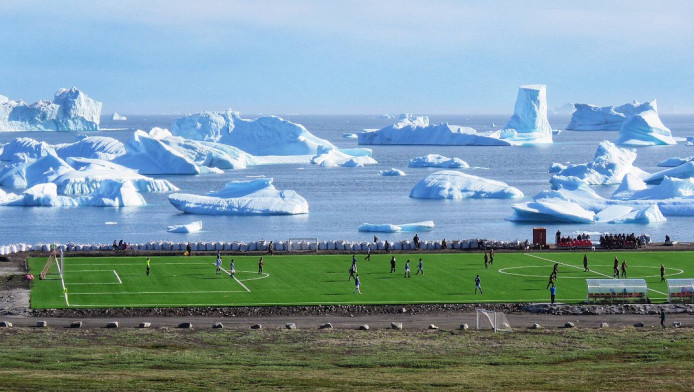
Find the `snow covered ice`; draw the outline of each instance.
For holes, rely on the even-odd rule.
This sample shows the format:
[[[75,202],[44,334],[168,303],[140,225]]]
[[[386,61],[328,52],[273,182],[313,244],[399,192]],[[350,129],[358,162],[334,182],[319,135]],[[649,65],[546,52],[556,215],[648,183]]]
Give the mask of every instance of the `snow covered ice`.
[[[637,113],[625,121],[622,125],[619,132],[619,137],[616,143],[622,145],[640,146],[657,145],[673,145],[677,143],[672,136],[670,129],[665,126],[658,115],[656,101],[654,100],[650,102],[651,109]]]
[[[167,232],[178,233],[195,233],[201,231],[203,226],[202,221],[196,221],[188,224],[178,225],[172,225],[168,226]]]
[[[177,193],[169,195],[169,202],[176,208],[186,213],[210,215],[278,215],[305,214],[309,212],[308,203],[305,199],[292,190],[279,191],[272,185],[273,179],[269,178],[262,178],[248,181],[231,181],[221,191],[210,192],[203,196],[198,195]]]
[[[127,120],[127,117],[119,114],[116,112],[114,112],[111,118],[114,121],[123,121]]]
[[[443,170],[431,174],[418,182],[410,192],[410,197],[422,199],[454,199],[477,198],[494,198],[498,199],[523,197],[523,192],[500,181],[492,180],[456,171],[448,170]]]
[[[383,232],[387,233],[406,232],[420,232],[431,231],[435,226],[434,221],[424,221],[422,222],[413,223],[407,224],[375,224],[365,223],[359,226],[358,230],[362,232]]]
[[[430,154],[414,158],[409,161],[408,166],[413,168],[418,167],[425,167],[448,168],[468,168],[470,167],[468,163],[458,158],[450,158],[437,154]]]
[[[512,144],[535,144],[552,143],[552,130],[547,115],[546,85],[526,85],[520,87],[514,109],[514,113],[500,134],[501,139],[508,141]]]
[[[371,150],[367,149],[354,149],[340,150],[336,148],[318,146],[317,155],[311,159],[311,163],[324,167],[335,167],[339,166],[346,167],[362,167],[365,165],[375,164],[378,162],[371,157]]]
[[[594,161],[582,164],[570,164],[565,169],[558,171],[557,175],[564,176],[571,176],[579,178],[587,183],[592,185],[607,184],[617,184],[621,182],[624,175],[631,173],[640,177],[646,174],[641,170],[632,165],[637,156],[635,150],[617,147],[615,144],[609,141],[602,141],[598,146],[594,157]]]
[[[40,207],[75,207],[80,206],[103,207],[116,207],[141,206],[146,204],[145,200],[137,191],[131,183],[126,183],[110,180],[104,180],[94,192],[88,195],[75,198],[67,196],[61,196],[57,194],[57,188],[56,184],[50,183],[44,183],[35,185],[25,191],[20,195],[16,195],[12,193],[5,193],[1,191],[0,198],[0,205],[9,206]]]
[[[394,168],[390,168],[392,169],[383,170],[379,171],[379,175],[382,176],[404,176],[407,174],[401,170]]]
[[[94,100],[78,89],[74,87],[70,89],[60,89],[56,92],[52,102],[46,101],[39,101],[32,104],[27,104],[22,101],[14,101],[0,95],[0,131],[98,131],[99,127],[102,103]]]
[[[647,102],[640,104],[635,101],[632,103],[628,103],[617,107],[613,106],[599,107],[594,105],[578,103],[574,105],[574,110],[570,121],[565,130],[588,131],[619,131],[623,123],[629,118],[636,114],[653,108],[653,102]]]

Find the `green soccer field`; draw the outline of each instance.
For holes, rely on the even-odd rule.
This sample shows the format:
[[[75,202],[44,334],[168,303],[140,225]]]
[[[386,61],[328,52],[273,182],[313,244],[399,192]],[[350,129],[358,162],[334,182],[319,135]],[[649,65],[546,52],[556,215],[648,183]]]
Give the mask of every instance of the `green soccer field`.
[[[146,276],[145,257],[65,257],[62,280],[54,263],[46,280],[36,280],[32,283],[31,308],[146,307],[177,306],[250,306],[283,305],[355,304],[476,303],[511,302],[549,302],[549,291],[546,287],[555,262],[560,263],[557,282],[557,302],[580,303],[587,299],[586,278],[611,278],[614,256],[628,261],[628,278],[644,278],[648,285],[650,299],[654,302],[666,302],[668,284],[660,282],[660,264],[666,265],[666,278],[694,278],[694,267],[690,267],[694,252],[594,252],[588,253],[590,272],[583,272],[583,253],[496,253],[494,264],[484,270],[483,253],[394,254],[397,260],[396,273],[390,274],[390,255],[372,255],[371,261],[364,261],[364,255],[357,254],[362,295],[354,293],[354,280],[348,280],[352,255],[282,255],[264,256],[264,274],[258,274],[258,256],[234,256],[236,272],[235,279],[227,274],[232,256],[223,255],[222,274],[216,275],[215,256],[170,256],[152,257],[150,277]],[[29,260],[31,271],[38,277],[46,258],[34,258]],[[479,273],[484,294],[475,294],[475,277]],[[409,258],[412,278],[403,278],[405,262]],[[419,257],[423,258],[425,275],[416,275]]]

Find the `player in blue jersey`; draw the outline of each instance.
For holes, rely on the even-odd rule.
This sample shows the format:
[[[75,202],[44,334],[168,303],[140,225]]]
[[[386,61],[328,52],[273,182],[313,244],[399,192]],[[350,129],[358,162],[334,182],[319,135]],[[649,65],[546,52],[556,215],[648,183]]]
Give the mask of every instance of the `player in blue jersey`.
[[[234,278],[235,274],[235,264],[234,259],[231,259],[230,266],[230,277]]]
[[[356,275],[355,280],[355,289],[353,293],[357,293],[361,294],[360,287],[360,282],[359,277],[360,276]]]
[[[410,268],[409,263],[410,265],[410,261],[408,258],[405,265],[405,268],[404,277],[407,277],[411,278]]]
[[[221,256],[218,252],[217,256],[215,264],[216,264],[216,274],[219,275],[221,274],[221,269],[222,261]]]
[[[418,267],[418,269],[416,273],[417,276],[421,271],[422,276],[424,274],[423,267],[423,262],[421,257],[419,260]]]

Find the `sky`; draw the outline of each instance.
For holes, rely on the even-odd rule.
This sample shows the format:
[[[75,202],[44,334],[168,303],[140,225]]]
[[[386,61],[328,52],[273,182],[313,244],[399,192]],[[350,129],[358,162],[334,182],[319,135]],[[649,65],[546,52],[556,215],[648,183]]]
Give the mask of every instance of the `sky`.
[[[549,108],[571,103],[589,103],[603,106],[657,99],[660,113],[694,113],[694,2],[690,1],[417,1],[342,1],[336,0],[240,1],[20,1],[0,0],[0,94],[15,100],[50,100],[58,88],[75,86],[103,103],[103,113],[146,114],[173,114],[227,109],[256,114],[394,114],[408,112],[420,114],[511,114],[519,85],[546,84]]]

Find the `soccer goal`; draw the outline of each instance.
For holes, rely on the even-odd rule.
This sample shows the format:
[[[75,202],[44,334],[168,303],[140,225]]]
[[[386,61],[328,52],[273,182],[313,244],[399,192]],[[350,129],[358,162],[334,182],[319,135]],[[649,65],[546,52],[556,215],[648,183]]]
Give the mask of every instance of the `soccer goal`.
[[[61,280],[63,277],[63,272],[64,262],[63,253],[62,249],[57,249],[56,245],[52,243],[50,253],[48,258],[40,274],[40,279],[42,280],[47,278],[45,277],[49,274],[49,270],[52,264],[55,263],[58,270],[58,274]]]
[[[499,331],[512,332],[512,329],[504,313],[482,309],[476,309],[476,323],[477,329],[486,329],[491,328],[495,332]]]
[[[287,252],[316,252],[318,249],[318,238],[290,238],[287,245]]]

